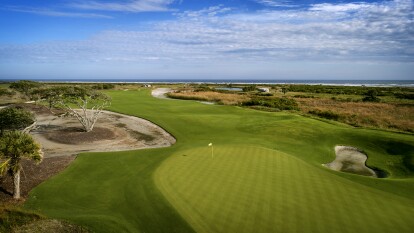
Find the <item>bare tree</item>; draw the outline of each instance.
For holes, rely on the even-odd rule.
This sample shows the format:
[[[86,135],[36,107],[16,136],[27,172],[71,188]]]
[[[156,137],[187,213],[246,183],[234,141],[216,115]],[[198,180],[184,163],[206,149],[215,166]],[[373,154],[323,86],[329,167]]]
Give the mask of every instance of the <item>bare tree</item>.
[[[65,90],[58,102],[60,106],[66,110],[68,115],[75,116],[82,125],[87,133],[88,132],[92,131],[94,126],[98,119],[101,113],[105,107],[110,106],[111,102],[111,98],[107,95],[101,92],[80,87],[72,87]]]

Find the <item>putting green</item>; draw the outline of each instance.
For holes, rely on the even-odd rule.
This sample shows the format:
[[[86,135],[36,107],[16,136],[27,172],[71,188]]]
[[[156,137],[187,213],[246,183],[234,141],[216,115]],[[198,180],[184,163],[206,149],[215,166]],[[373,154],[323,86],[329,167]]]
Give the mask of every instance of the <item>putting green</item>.
[[[412,229],[409,223],[414,213],[413,203],[403,198],[366,187],[315,168],[294,157],[282,152],[257,147],[236,145],[234,146],[216,146],[213,159],[208,147],[197,148],[176,153],[164,162],[157,171],[155,176],[156,184],[167,198],[197,232],[408,232]]]

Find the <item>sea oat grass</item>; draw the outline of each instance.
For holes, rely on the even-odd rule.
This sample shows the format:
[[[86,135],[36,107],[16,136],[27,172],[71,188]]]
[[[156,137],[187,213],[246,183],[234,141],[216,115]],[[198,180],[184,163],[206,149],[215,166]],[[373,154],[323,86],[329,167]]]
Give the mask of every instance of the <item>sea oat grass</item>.
[[[335,120],[356,126],[373,127],[378,128],[399,130],[409,132],[414,132],[414,105],[385,103],[357,102],[345,102],[328,99],[308,99],[298,98],[297,101],[298,101],[302,112],[309,113],[323,117],[321,113],[331,112],[337,116]]]
[[[225,105],[236,105],[240,104],[245,101],[250,100],[248,96],[240,94],[224,93],[209,91],[201,91],[199,92],[186,92],[174,93],[170,93],[167,95],[171,98],[190,100],[206,101],[213,102],[218,102]]]

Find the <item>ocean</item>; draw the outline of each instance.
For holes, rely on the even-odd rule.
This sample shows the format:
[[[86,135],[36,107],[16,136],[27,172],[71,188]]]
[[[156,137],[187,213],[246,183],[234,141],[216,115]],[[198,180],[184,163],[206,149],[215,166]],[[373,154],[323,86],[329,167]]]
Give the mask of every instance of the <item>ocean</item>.
[[[162,83],[168,84],[169,83],[196,83],[200,84],[204,83],[213,84],[297,84],[320,85],[350,86],[367,86],[390,87],[396,86],[407,87],[414,87],[414,80],[280,80],[276,80],[244,79],[30,79],[30,80],[42,82],[56,82],[79,83],[94,83],[98,82],[111,83]],[[0,82],[12,82],[18,79],[0,79]]]

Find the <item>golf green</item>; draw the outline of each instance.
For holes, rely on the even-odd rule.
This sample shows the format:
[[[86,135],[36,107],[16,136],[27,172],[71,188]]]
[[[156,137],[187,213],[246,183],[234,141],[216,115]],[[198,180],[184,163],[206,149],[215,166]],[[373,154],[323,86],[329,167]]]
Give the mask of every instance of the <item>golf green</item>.
[[[173,205],[192,226],[198,232],[410,232],[412,226],[409,222],[414,213],[413,205],[407,205],[410,201],[395,195],[386,193],[364,186],[315,168],[296,158],[285,153],[260,147],[234,145],[236,146],[216,146],[213,159],[208,147],[196,148],[176,153],[164,162],[156,174],[156,182],[164,194]]]
[[[111,110],[145,118],[159,125],[176,137],[177,143],[169,148],[120,152],[81,154],[65,171],[35,188],[25,204],[25,208],[38,211],[52,218],[64,219],[83,225],[96,232],[330,232],[410,232],[414,227],[414,222],[410,220],[414,213],[414,136],[377,130],[360,129],[336,123],[307,118],[296,114],[283,112],[271,113],[229,106],[207,105],[192,101],[157,99],[151,97],[148,90],[134,91],[109,91],[113,99]],[[389,175],[385,180],[332,171],[320,165],[331,161],[335,158],[334,145],[349,145],[364,150],[368,156],[367,165],[384,171]],[[213,143],[215,153],[212,159],[209,143]]]

